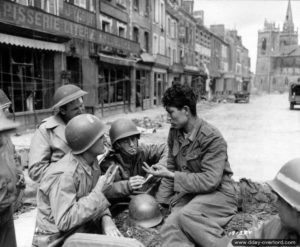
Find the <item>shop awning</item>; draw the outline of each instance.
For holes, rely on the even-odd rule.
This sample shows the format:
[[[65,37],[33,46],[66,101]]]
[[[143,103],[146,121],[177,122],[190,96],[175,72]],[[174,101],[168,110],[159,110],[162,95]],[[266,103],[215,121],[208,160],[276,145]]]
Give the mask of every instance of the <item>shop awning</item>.
[[[100,61],[103,62],[124,66],[134,66],[137,61],[138,60],[133,59],[123,58],[115,56],[110,56],[102,53],[98,53]]]
[[[60,44],[52,42],[43,41],[32,39],[22,37],[18,36],[11,35],[0,33],[0,43],[11,45],[21,46],[24,47],[37,49],[54,51],[63,52],[65,52],[66,49],[64,44]]]
[[[155,62],[155,58],[151,55],[148,53],[143,53],[139,56],[141,56],[142,62],[149,63],[153,63]]]
[[[198,67],[197,66],[185,65],[184,67],[184,71],[188,73],[196,74],[200,74],[200,71]]]

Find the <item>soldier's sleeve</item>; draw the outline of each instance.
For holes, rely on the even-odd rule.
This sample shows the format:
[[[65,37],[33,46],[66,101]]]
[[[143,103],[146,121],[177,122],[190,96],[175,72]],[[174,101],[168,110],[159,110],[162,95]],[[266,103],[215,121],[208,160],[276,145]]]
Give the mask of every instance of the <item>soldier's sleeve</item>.
[[[118,181],[113,183],[111,187],[109,188],[104,192],[105,196],[109,199],[118,198],[122,198],[126,197],[130,195],[132,191],[130,189],[129,185],[128,180],[121,180],[123,181]]]
[[[176,171],[174,178],[174,189],[176,192],[195,193],[208,193],[216,190],[221,182],[227,159],[227,145],[223,137],[213,132],[206,136],[205,135],[205,140],[201,144],[201,150],[197,153],[189,154],[196,164],[201,168],[201,172],[182,172]]]
[[[169,204],[169,202],[171,198],[174,194],[174,179],[170,178],[163,178],[158,189],[158,191],[156,195],[156,200],[160,203]],[[175,161],[172,153],[173,141],[174,136],[170,130],[168,138],[168,147],[167,152],[168,150],[167,163],[167,168],[171,171],[175,171]]]
[[[52,185],[51,190],[49,194],[49,198],[53,216],[55,223],[60,231],[67,231],[73,228],[73,227],[82,225],[84,223],[107,213],[107,210],[110,205],[101,190],[101,188],[96,185],[92,191],[86,196],[77,199],[76,186],[74,181],[74,177],[68,174],[64,174],[59,176],[56,181]]]
[[[50,145],[48,141],[47,135],[45,130],[38,128],[35,133],[32,139],[30,147],[29,156],[29,160],[28,171],[30,178],[34,181],[39,182],[41,179],[42,175],[49,166],[50,164],[51,154],[51,150]]]

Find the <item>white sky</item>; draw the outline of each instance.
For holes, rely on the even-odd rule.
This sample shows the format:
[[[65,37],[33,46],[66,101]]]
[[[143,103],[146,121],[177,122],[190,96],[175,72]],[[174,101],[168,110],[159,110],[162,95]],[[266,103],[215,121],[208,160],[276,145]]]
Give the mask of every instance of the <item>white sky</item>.
[[[288,0],[194,0],[194,10],[204,10],[204,25],[208,27],[213,24],[224,24],[226,29],[236,29],[239,35],[241,35],[243,44],[249,51],[249,55],[251,58],[251,71],[255,72],[257,49],[257,35],[258,31],[263,29],[265,18],[269,21],[275,22],[277,26],[280,25],[281,31],[283,25],[288,4]],[[292,13],[295,29],[300,31],[300,0],[291,0]]]

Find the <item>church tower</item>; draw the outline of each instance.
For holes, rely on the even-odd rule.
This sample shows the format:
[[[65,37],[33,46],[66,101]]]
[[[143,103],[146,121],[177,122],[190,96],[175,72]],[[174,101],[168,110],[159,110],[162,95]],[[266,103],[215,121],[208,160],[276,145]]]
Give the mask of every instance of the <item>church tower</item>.
[[[280,35],[280,47],[282,48],[286,46],[297,46],[298,44],[298,35],[297,31],[294,30],[294,25],[292,13],[291,2],[290,0],[288,2],[288,6],[282,31]]]
[[[279,45],[280,29],[276,26],[274,22],[269,22],[265,19],[263,30],[258,30],[257,53],[255,79],[255,87],[261,91],[265,91],[270,92],[271,88],[270,87],[270,81],[271,65],[272,67],[271,61],[271,57],[279,52]]]

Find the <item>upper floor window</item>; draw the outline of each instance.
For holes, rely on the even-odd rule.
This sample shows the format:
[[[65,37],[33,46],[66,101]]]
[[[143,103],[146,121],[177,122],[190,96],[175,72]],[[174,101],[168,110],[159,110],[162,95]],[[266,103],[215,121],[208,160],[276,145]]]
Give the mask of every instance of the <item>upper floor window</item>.
[[[11,0],[14,2],[27,6],[33,6],[41,9],[49,13],[53,14],[58,15],[59,11],[59,0],[22,0]]]
[[[105,32],[111,32],[112,24],[112,19],[108,17],[101,14],[100,13],[99,19],[100,17],[100,21],[101,29]]]
[[[41,8],[45,11],[49,13],[51,13],[57,15],[58,15],[59,11],[59,0],[41,0]]]
[[[158,39],[157,35],[153,35],[153,54],[157,54],[158,52]]]
[[[148,16],[150,12],[150,0],[146,0],[145,7],[145,16]]]
[[[12,2],[14,2],[24,5],[28,6],[29,5],[30,5],[29,1],[30,2],[32,1],[24,0],[12,0]]]
[[[75,0],[74,3],[74,4],[78,6],[86,9],[87,7],[87,0]]]
[[[110,32],[110,23],[105,21],[102,21],[102,30],[105,32]]]
[[[134,10],[138,11],[139,9],[139,0],[133,0],[133,6]]]
[[[116,3],[126,8],[126,0],[116,0]]]
[[[148,53],[149,51],[149,34],[150,33],[146,32],[144,34],[144,48]]]
[[[125,28],[120,26],[119,25],[118,34],[120,37],[125,37]]]
[[[160,5],[161,9],[160,7],[161,15],[161,19],[160,17],[161,22],[161,26],[164,27],[165,25],[165,18],[164,20],[165,16],[165,11],[164,4],[165,3],[161,2],[161,7]]]
[[[168,20],[167,18],[168,21],[167,26],[167,34],[170,35],[171,33],[171,20],[168,16]]]
[[[262,51],[265,51],[267,48],[267,40],[264,38],[263,38],[261,46]]]
[[[160,47],[159,51],[160,49],[160,54],[165,55],[165,41],[164,37],[160,37]]]
[[[126,38],[126,32],[127,28],[126,24],[119,22],[117,22],[118,34],[120,37]]]
[[[136,27],[134,27],[133,30],[133,39],[135,42],[139,42],[139,29]]]

